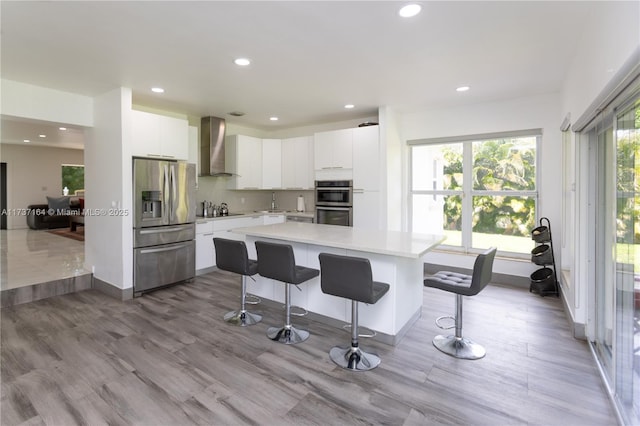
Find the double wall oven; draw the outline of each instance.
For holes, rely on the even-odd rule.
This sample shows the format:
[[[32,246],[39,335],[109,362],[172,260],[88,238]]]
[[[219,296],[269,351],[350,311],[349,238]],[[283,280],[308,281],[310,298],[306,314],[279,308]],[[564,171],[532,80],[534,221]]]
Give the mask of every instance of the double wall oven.
[[[345,226],[353,226],[353,189],[351,180],[324,180],[315,182],[316,223],[321,224],[327,224]]]

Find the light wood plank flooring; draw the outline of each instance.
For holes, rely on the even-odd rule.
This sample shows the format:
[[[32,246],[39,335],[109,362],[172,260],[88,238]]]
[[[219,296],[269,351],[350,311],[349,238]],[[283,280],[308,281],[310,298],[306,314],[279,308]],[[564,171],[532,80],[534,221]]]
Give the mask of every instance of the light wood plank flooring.
[[[302,318],[294,318],[294,325],[309,329],[312,336],[303,344],[288,346],[275,343],[265,337],[267,325],[282,324],[282,310],[263,307],[263,323],[241,329],[222,322],[222,315],[239,304],[240,279],[232,274],[218,271],[196,278],[194,282],[165,289],[125,303],[91,290],[1,309],[1,425],[193,425],[336,425],[369,424],[408,425],[456,424],[471,425],[616,425],[615,416],[586,343],[572,338],[559,299],[535,296],[522,289],[491,285],[475,297],[465,298],[465,335],[484,345],[488,356],[478,361],[458,360],[436,351],[430,340],[441,331],[433,324],[436,317],[453,311],[454,295],[433,289],[425,289],[422,317],[395,348],[363,338],[361,345],[380,354],[383,364],[374,371],[355,373],[336,368],[327,355],[331,346],[348,344],[348,332]]]

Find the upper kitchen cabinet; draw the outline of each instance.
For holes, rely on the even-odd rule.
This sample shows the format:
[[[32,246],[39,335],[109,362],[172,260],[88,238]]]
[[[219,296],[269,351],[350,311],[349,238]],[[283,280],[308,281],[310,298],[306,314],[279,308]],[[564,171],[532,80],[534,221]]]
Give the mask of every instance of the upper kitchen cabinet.
[[[367,126],[353,129],[353,185],[354,191],[358,190],[375,191],[379,190],[380,167],[379,138],[379,126]]]
[[[316,133],[314,136],[314,156],[315,170],[346,169],[351,169],[353,166],[352,158],[353,134],[354,129],[342,129],[340,130]]]
[[[278,189],[282,188],[282,148],[280,139],[262,139],[262,170],[261,189]]]
[[[232,135],[225,138],[225,162],[227,171],[232,174],[228,182],[228,189],[262,189],[262,139],[243,135]]]
[[[146,157],[156,157],[169,159],[186,160],[189,158],[189,128],[187,120],[135,110],[132,110],[132,122],[133,136],[132,155]]]
[[[314,175],[313,171],[314,167],[314,157],[313,138],[308,136],[306,137],[301,137],[282,139],[282,189],[314,189]]]

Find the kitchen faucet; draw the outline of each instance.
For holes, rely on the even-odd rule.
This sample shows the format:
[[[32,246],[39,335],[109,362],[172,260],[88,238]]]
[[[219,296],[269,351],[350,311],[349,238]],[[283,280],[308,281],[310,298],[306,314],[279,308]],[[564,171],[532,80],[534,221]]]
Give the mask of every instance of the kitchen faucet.
[[[275,196],[275,192],[272,192],[272,198],[271,205],[270,209],[272,210],[276,210],[276,203]]]

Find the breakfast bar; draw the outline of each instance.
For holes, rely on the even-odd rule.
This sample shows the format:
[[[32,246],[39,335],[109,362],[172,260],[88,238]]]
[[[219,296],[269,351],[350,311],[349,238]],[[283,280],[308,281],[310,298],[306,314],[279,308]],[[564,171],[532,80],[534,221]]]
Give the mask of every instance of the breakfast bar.
[[[423,256],[444,240],[444,236],[395,231],[386,231],[330,225],[288,222],[277,224],[232,229],[233,233],[245,235],[249,258],[256,258],[255,241],[259,240],[290,244],[293,248],[297,265],[320,269],[318,255],[322,252],[368,258],[371,264],[374,280],[389,283],[390,291],[374,305],[361,304],[359,312],[360,325],[376,331],[376,340],[393,345],[397,343],[416,320],[420,317],[423,297]],[[324,294],[321,289],[319,276],[299,286],[299,290],[291,289],[291,303],[307,310],[312,319],[340,326],[350,321],[351,305],[346,299]],[[256,275],[255,282],[248,280],[247,291],[262,298],[277,302],[284,302],[284,289],[281,283]]]

